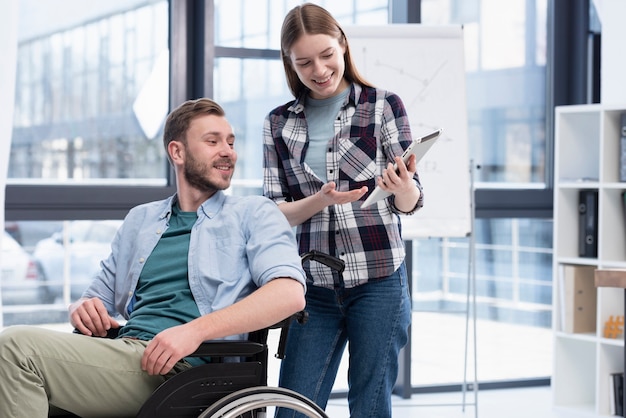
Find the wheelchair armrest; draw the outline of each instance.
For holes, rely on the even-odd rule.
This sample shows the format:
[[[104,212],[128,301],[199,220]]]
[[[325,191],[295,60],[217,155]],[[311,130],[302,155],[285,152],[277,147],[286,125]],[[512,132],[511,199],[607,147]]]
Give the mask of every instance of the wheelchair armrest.
[[[240,357],[248,357],[262,352],[265,348],[264,344],[248,341],[221,341],[205,341],[196,349],[197,350],[188,356],[193,357]],[[105,337],[95,337],[98,338],[116,338],[119,333],[119,328],[111,328]],[[74,329],[72,333],[82,334],[78,329]]]
[[[243,357],[248,357],[262,352],[267,348],[264,344],[247,341],[205,341],[196,349],[197,350],[188,356],[193,357]]]
[[[120,329],[121,328],[110,328],[107,332],[106,336],[102,337],[94,336],[96,338],[107,338],[114,339],[118,336]],[[78,329],[74,328],[72,332],[76,334],[80,334],[83,335]]]
[[[202,357],[206,356],[223,357],[238,357],[236,356],[248,357],[262,352],[267,348],[266,344],[250,341],[221,341],[206,341],[201,344],[195,352],[190,355],[192,357]],[[301,324],[306,323],[308,316],[308,312],[304,311],[300,311],[285,319],[267,328],[270,329],[281,329],[280,339],[276,357],[281,359],[284,358],[284,354],[286,339],[289,327],[292,321],[296,321]]]

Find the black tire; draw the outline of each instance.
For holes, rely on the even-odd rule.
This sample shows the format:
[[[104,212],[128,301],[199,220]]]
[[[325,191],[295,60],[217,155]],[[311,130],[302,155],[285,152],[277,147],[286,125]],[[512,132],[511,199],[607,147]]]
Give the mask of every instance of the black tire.
[[[245,389],[235,392],[223,398],[206,409],[198,418],[230,418],[239,417],[246,413],[272,406],[281,407],[294,410],[303,413],[310,418],[329,418],[324,411],[316,404],[308,398],[295,392],[285,388],[262,386]]]

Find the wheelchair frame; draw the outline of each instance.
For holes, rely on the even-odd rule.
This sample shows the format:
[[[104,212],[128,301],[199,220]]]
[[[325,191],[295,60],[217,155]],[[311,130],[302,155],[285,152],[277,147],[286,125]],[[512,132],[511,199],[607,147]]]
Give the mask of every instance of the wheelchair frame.
[[[214,341],[204,342],[192,356],[209,357],[218,361],[193,367],[172,377],[156,389],[140,410],[136,418],[175,418],[196,417],[201,418],[266,417],[266,407],[281,407],[300,412],[310,418],[328,418],[324,411],[311,400],[293,391],[283,388],[267,386],[268,347],[267,340],[269,329],[281,328],[281,333],[276,357],[280,359],[284,358],[288,330],[294,320],[300,323],[306,323],[307,313],[302,311],[269,328],[250,333],[248,341]],[[344,260],[314,250],[301,255],[302,263],[310,260],[319,262],[341,273],[345,270]],[[241,361],[230,363],[227,359],[233,357],[239,357]]]

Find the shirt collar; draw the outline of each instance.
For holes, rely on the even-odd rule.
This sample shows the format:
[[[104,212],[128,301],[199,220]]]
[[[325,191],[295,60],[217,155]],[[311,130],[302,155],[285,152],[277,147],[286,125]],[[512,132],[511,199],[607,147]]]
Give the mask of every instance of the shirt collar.
[[[226,199],[226,195],[223,190],[219,190],[203,203],[200,207],[199,213],[201,212],[210,219],[214,217],[220,211],[223,206]]]
[[[304,104],[306,101],[306,97],[309,93],[309,89],[307,89],[289,106],[288,110],[297,114],[301,113],[305,108]],[[355,83],[351,83],[350,92],[341,107],[347,106],[351,102],[356,105],[357,101],[356,98],[360,96],[362,88],[359,84]]]
[[[203,214],[209,218],[213,218],[219,211],[223,207],[226,197],[225,193],[221,190],[218,190],[216,193],[204,202],[201,205],[198,211],[198,215]],[[171,216],[172,210],[173,205],[178,201],[178,195],[176,194],[167,199],[164,211],[160,214],[160,219],[168,218]]]

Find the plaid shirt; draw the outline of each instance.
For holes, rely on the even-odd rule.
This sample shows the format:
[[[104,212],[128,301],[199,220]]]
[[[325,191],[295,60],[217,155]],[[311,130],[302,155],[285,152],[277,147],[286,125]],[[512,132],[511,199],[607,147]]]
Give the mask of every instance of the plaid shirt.
[[[296,228],[300,253],[316,250],[337,256],[345,261],[346,268],[343,274],[343,284],[337,282],[330,269],[320,263],[314,262],[304,268],[315,285],[331,288],[338,286],[353,287],[371,280],[388,277],[401,265],[405,256],[404,243],[401,237],[399,211],[394,207],[393,195],[365,209],[360,209],[361,201],[327,207]],[[328,180],[336,183],[338,191],[349,191],[366,185],[371,192],[376,184],[376,179],[396,155],[400,155],[412,140],[409,122],[403,103],[395,94],[382,90],[354,84],[334,123],[335,136],[329,140],[326,161]],[[264,194],[278,204],[298,200],[317,193],[324,183],[303,160],[308,146],[307,122],[305,115],[305,96],[272,110],[266,117],[263,130],[264,142]],[[416,208],[423,206],[423,195],[419,200]],[[415,174],[416,185],[421,189],[419,177]]]

